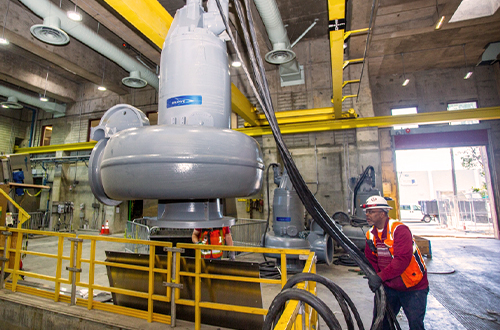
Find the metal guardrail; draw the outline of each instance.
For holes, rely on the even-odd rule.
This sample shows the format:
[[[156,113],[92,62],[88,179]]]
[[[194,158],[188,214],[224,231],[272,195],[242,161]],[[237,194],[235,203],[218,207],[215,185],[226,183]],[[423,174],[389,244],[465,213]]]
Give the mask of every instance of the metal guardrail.
[[[43,228],[48,228],[50,220],[47,216],[47,212],[29,212],[28,215],[30,216],[29,220],[24,222],[21,227],[24,229],[37,230],[39,230]],[[12,216],[14,220],[18,220],[19,216],[19,213],[13,213]]]
[[[149,240],[150,236],[150,229],[148,226],[134,220],[133,222],[128,221],[126,227],[125,238],[129,239],[140,240]],[[133,242],[125,244],[125,251],[135,253],[142,253],[149,254],[149,245],[139,244],[136,242]]]
[[[74,304],[85,307],[145,319],[149,322],[158,322],[175,325],[175,309],[170,316],[153,312],[154,302],[171,302],[172,306],[183,304],[195,307],[195,329],[201,329],[201,308],[214,309],[263,315],[267,315],[267,309],[216,303],[201,300],[200,287],[202,278],[277,284],[283,287],[287,280],[287,255],[307,255],[307,262],[304,271],[315,273],[315,254],[307,250],[275,249],[234,246],[217,246],[220,250],[251,253],[273,253],[281,256],[281,279],[271,279],[201,273],[201,249],[216,248],[215,246],[202,246],[195,244],[177,244],[177,249],[173,249],[170,242],[153,241],[99,236],[70,234],[2,227],[0,231],[0,240],[4,239],[8,243],[5,248],[0,248],[6,255],[15,254],[15,262],[12,269],[6,263],[1,271],[11,273],[12,281],[5,284],[5,288],[15,292],[21,292],[46,298],[59,302]],[[95,283],[95,266],[109,266],[149,272],[149,283],[147,292],[112,287]],[[107,262],[96,258],[97,242],[132,244],[147,245],[150,250],[148,267],[118,262]],[[308,329],[313,329],[317,324],[317,314],[312,309],[302,316],[298,313],[299,303],[290,302],[275,329],[290,329],[293,324],[302,326],[303,317],[308,317],[305,321]],[[94,291],[99,291],[127,295],[148,300],[147,311],[109,304],[94,300]],[[18,269],[21,253],[31,256],[56,259],[55,276],[38,273],[34,270],[26,271]],[[25,234],[57,237],[56,253],[46,253],[22,250],[22,239]],[[195,300],[181,299],[176,283],[180,283],[180,276],[186,276],[195,278]],[[181,249],[195,249],[195,272],[173,272],[174,268],[180,271]],[[17,278],[21,276],[53,282],[55,287],[54,292],[20,284]],[[156,246],[168,249],[168,268],[155,268]],[[154,294],[154,282],[155,272],[167,277],[166,295]],[[71,285],[71,297],[61,293],[61,284]],[[75,297],[79,287],[88,290],[88,298]],[[82,253],[84,243],[90,243],[90,253],[87,260]],[[17,233],[15,248],[11,247],[9,233]],[[314,283],[300,285],[315,294]],[[63,265],[67,265],[68,277],[62,277]],[[66,240],[70,241],[70,248],[63,249]]]
[[[266,226],[267,221],[259,219],[237,219],[235,224],[231,228],[231,233],[234,244],[240,246],[253,246],[257,247],[261,246],[262,237],[265,232]]]

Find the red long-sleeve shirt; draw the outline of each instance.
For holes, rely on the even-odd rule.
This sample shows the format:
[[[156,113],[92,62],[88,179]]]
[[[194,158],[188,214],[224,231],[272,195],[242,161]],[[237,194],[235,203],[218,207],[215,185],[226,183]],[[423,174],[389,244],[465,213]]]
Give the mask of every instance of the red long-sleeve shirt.
[[[399,225],[393,233],[394,240],[393,251],[394,251],[392,260],[384,269],[380,269],[376,255],[371,251],[367,240],[364,252],[366,256],[385,285],[393,289],[401,291],[406,291],[421,290],[427,288],[428,286],[427,272],[425,272],[421,281],[415,286],[408,288],[407,289],[400,275],[404,272],[409,265],[413,254],[413,241],[410,229],[405,225]],[[379,238],[379,233],[374,226],[372,229],[372,234]],[[388,221],[384,228],[385,233],[388,229]],[[384,232],[383,232],[381,237],[385,237]]]

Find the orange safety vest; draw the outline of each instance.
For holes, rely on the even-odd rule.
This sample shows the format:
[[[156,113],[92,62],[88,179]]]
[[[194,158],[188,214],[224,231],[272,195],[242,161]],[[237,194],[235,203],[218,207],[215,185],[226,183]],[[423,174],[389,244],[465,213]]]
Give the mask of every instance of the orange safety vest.
[[[412,238],[413,244],[413,255],[409,265],[401,275],[401,277],[406,287],[409,288],[414,286],[418,284],[421,280],[426,270],[425,262],[418,247]],[[394,237],[393,235],[396,229],[399,225],[403,225],[403,223],[393,219],[389,219],[388,226],[387,238],[383,242],[388,248],[392,258],[394,257],[394,251],[393,247],[394,243]],[[377,245],[376,238],[372,233],[373,227],[366,233],[366,237],[368,240],[372,240],[375,246]],[[378,256],[376,252],[372,250],[372,253]]]
[[[200,232],[199,240],[200,244],[209,245],[223,245],[224,241],[223,233],[223,229],[218,229],[214,230],[208,229],[209,230],[204,230]],[[224,253],[220,250],[201,250],[202,258],[210,259],[214,259],[221,258]]]

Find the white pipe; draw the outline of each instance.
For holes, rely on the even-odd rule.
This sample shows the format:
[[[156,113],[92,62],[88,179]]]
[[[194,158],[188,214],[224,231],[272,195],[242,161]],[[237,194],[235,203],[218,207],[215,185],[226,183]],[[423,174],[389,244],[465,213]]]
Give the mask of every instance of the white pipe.
[[[142,78],[146,80],[149,84],[157,90],[159,89],[159,80],[156,74],[152,72],[138,61],[130,56],[126,54],[117,47],[111,44],[106,40],[80,22],[75,22],[66,17],[66,13],[58,7],[47,0],[19,0],[38,16],[45,18],[49,16],[57,16],[61,21],[61,28],[67,33],[109,59],[113,61],[129,72],[136,71],[140,71]]]
[[[273,48],[280,47],[277,49],[290,49],[290,42],[288,37],[287,32],[283,24],[279,10],[275,0],[253,0],[259,13],[266,28],[267,33],[270,40],[273,45]]]
[[[301,70],[297,60],[296,60],[295,55],[291,49],[290,41],[280,15],[278,7],[275,0],[253,0],[265,26],[269,38],[273,46],[273,51],[287,50],[293,54],[293,59],[289,61],[280,64],[280,74],[282,81],[282,87],[283,85],[283,81],[288,81],[292,83],[289,85],[302,84],[304,83],[301,74]]]
[[[60,104],[52,102],[45,102],[41,101],[37,98],[24,94],[16,90],[0,85],[0,95],[7,97],[15,96],[19,101],[31,105],[46,111],[47,112],[53,113],[55,117],[59,117],[64,115],[66,111],[66,104]]]

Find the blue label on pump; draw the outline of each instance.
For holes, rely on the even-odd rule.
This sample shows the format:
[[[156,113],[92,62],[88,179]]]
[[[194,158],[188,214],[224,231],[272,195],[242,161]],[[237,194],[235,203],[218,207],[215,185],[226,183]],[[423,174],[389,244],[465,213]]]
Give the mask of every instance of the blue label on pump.
[[[186,95],[182,96],[179,96],[167,99],[167,108],[176,107],[176,106],[193,105],[198,105],[202,104],[202,96],[200,95]]]
[[[281,222],[291,222],[291,217],[278,217],[277,216],[276,221]]]

